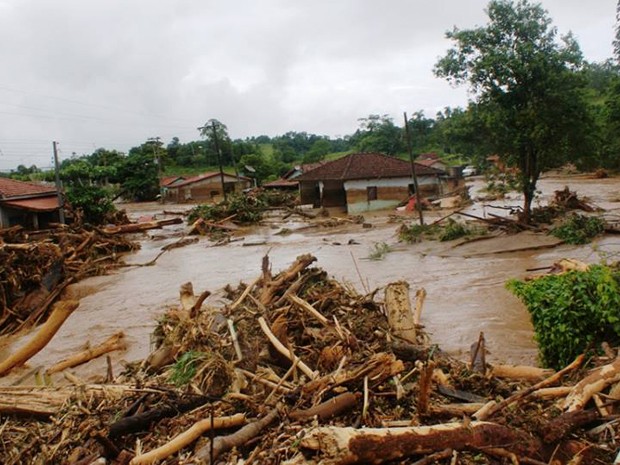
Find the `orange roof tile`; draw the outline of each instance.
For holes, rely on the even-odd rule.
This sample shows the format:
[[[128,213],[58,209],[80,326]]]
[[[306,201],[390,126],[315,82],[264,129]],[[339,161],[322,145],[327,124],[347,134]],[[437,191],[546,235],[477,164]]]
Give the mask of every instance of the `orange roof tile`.
[[[7,198],[27,196],[34,196],[46,193],[55,193],[56,191],[55,187],[42,185],[19,181],[7,178],[0,177],[0,198]]]
[[[16,200],[7,200],[0,202],[1,205],[13,208],[44,212],[54,211],[59,208],[58,198],[55,194],[54,196],[40,197]]]

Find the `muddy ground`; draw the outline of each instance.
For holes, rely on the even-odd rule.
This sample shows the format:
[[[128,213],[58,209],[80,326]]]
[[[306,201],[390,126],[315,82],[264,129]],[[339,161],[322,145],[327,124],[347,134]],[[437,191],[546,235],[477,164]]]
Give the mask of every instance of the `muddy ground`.
[[[120,330],[125,332],[128,342],[128,351],[113,355],[115,370],[121,370],[124,363],[143,359],[149,353],[151,332],[157,319],[168,306],[178,305],[179,285],[191,281],[197,294],[207,288],[214,293],[206,302],[215,305],[222,299],[221,288],[226,285],[253,281],[260,273],[261,258],[269,253],[274,271],[285,269],[299,254],[310,253],[318,258],[317,265],[338,279],[347,281],[363,292],[400,280],[406,280],[411,286],[412,298],[417,288],[424,287],[428,293],[422,319],[434,342],[457,357],[466,358],[471,344],[477,340],[480,331],[484,331],[489,351],[488,361],[521,364],[536,364],[536,350],[527,309],[504,287],[507,279],[524,277],[528,269],[547,266],[564,257],[576,258],[590,263],[597,262],[603,257],[620,255],[620,239],[609,235],[587,246],[557,245],[557,241],[550,236],[525,233],[515,236],[505,236],[460,246],[458,241],[445,243],[429,242],[414,244],[399,243],[396,233],[399,223],[393,223],[394,212],[383,211],[364,215],[371,228],[356,224],[333,228],[300,229],[307,224],[299,219],[290,219],[284,222],[276,215],[268,217],[260,227],[239,230],[236,234],[237,241],[218,248],[205,238],[194,244],[162,254],[155,266],[124,268],[114,275],[90,278],[70,287],[67,292],[71,297],[80,299],[80,307],[67,321],[45,350],[31,359],[28,367],[0,380],[3,385],[14,383],[30,369],[48,366],[83,348],[86,342],[97,343]],[[585,177],[546,177],[540,183],[541,195],[537,202],[544,204],[553,193],[567,185],[574,191],[607,210],[606,216],[617,220],[620,216],[620,180],[616,178],[602,180]],[[166,228],[140,237],[143,249],[124,258],[128,264],[143,264],[154,258],[162,247],[178,240],[186,231],[186,226]],[[501,201],[478,201],[465,211],[479,215],[505,214],[506,210],[496,207],[517,206],[522,202],[516,193]],[[105,360],[101,359],[75,369],[74,374],[86,381],[93,381],[105,375]],[[161,204],[124,204],[132,220],[149,213],[164,218]],[[28,335],[22,335],[4,343],[0,350],[0,359],[12,352],[27,340]],[[388,244],[391,250],[381,261],[368,258],[375,244]],[[482,179],[469,179],[472,197],[477,197],[483,184]],[[449,212],[438,211],[425,214],[429,222]],[[400,221],[412,221],[412,214],[400,213]],[[182,210],[187,206],[166,205],[165,210]],[[283,227],[292,230],[291,234],[281,235]],[[58,375],[56,382],[62,383],[62,375]]]

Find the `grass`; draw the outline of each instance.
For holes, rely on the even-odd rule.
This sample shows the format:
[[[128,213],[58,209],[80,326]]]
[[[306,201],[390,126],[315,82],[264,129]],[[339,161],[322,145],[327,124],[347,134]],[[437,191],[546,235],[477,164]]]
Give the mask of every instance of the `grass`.
[[[384,242],[380,242],[374,244],[372,249],[371,249],[367,258],[371,260],[382,260],[386,254],[392,251],[392,249],[389,245]]]

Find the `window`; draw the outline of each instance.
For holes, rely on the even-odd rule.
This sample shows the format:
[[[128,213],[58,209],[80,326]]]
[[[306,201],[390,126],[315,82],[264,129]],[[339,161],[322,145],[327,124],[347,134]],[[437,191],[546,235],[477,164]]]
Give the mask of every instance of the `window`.
[[[370,201],[377,200],[377,187],[375,186],[368,186],[367,189],[367,200]]]

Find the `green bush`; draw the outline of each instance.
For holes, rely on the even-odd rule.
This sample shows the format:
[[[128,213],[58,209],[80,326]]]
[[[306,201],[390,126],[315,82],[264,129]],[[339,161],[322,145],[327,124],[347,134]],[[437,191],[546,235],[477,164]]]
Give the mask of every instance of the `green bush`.
[[[620,341],[620,271],[604,265],[591,266],[589,271],[572,271],[559,275],[551,275],[527,282],[512,280],[506,286],[525,303],[531,315],[542,365],[556,369],[561,369],[589,347],[595,347],[604,341],[614,344]]]
[[[443,228],[439,236],[439,241],[448,241],[456,239],[470,235],[473,232],[464,224],[458,222],[451,218],[449,218],[446,225]]]
[[[103,224],[108,214],[112,213],[117,210],[112,202],[110,192],[103,188],[98,186],[90,186],[74,185],[67,190],[67,200],[74,210],[82,212],[82,217],[84,222],[96,225]]]
[[[575,214],[570,216],[559,226],[551,230],[551,234],[563,240],[569,244],[584,244],[589,242],[595,237],[604,232],[605,228],[605,221],[597,217],[591,217],[583,215]]]
[[[217,204],[208,204],[200,205],[192,209],[188,217],[188,222],[192,223],[200,218],[210,221],[218,221],[231,216],[235,214],[234,221],[243,224],[253,224],[259,222],[267,208],[267,204],[260,197],[249,195],[233,194],[228,197],[228,202],[220,202]]]

